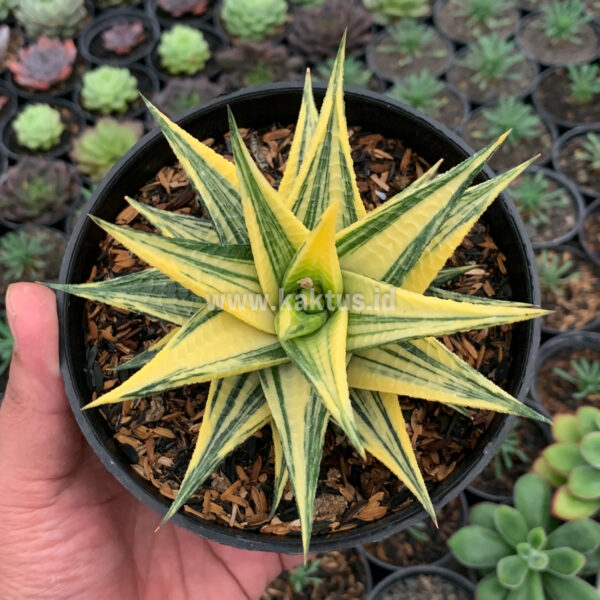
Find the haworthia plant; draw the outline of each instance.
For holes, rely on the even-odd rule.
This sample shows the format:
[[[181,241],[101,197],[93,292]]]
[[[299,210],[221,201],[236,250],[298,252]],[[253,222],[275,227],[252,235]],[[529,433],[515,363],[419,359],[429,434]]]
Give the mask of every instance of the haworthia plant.
[[[148,105],[209,214],[211,223],[129,202],[163,234],[151,234],[93,219],[100,227],[151,266],[147,271],[106,282],[53,287],[60,290],[168,320],[178,326],[165,340],[124,366],[142,367],[121,385],[88,404],[87,408],[138,398],[188,384],[211,381],[210,395],[193,458],[165,521],[181,509],[227,453],[267,422],[273,429],[277,480],[272,506],[274,511],[289,475],[299,513],[305,554],[309,548],[324,432],[329,421],[337,423],[360,454],[368,452],[386,465],[410,490],[434,519],[434,511],[396,398],[398,393],[458,407],[491,410],[544,419],[446,350],[433,336],[540,317],[545,312],[528,304],[474,300],[461,295],[445,296],[429,286],[461,273],[440,275],[440,270],[485,208],[529,163],[476,187],[468,187],[505,136],[459,165],[436,177],[437,165],[397,196],[367,215],[361,201],[353,171],[343,100],[344,46],[342,42],[321,109],[317,113],[309,78],[304,88],[301,110],[281,188],[275,191],[252,160],[231,113],[230,125],[234,164],[228,162]]]

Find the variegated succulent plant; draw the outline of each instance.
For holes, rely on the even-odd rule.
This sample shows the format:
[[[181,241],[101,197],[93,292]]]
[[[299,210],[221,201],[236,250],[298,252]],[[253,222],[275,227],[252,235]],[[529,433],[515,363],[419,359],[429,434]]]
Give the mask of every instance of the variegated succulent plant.
[[[94,219],[100,227],[151,266],[148,270],[102,282],[53,286],[60,290],[169,321],[180,326],[151,348],[125,365],[140,368],[124,383],[88,404],[86,408],[138,398],[185,385],[210,381],[210,391],[195,449],[180,489],[164,520],[171,519],[228,454],[256,431],[271,423],[276,458],[275,510],[289,475],[299,512],[304,550],[308,551],[323,441],[328,421],[336,422],[361,456],[368,452],[385,464],[417,498],[434,519],[434,511],[408,435],[397,395],[401,394],[455,406],[485,409],[543,419],[446,349],[435,336],[535,318],[545,312],[528,304],[467,297],[429,287],[451,254],[496,195],[528,166],[529,161],[485,183],[466,189],[505,136],[461,164],[434,178],[438,164],[401,193],[367,215],[354,176],[343,101],[343,43],[319,114],[316,107],[308,74],[297,125],[284,176],[276,191],[253,162],[230,113],[231,142],[235,165],[192,137],[148,103],[150,109],[210,215],[211,221],[167,212],[127,199],[163,235],[156,235]]]

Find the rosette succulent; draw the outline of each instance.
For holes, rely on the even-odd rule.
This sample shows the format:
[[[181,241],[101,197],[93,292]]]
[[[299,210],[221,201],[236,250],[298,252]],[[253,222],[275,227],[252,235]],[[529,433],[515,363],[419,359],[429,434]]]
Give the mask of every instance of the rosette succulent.
[[[33,38],[44,35],[50,38],[71,38],[80,31],[89,15],[83,0],[19,0],[15,12],[15,16],[25,29],[27,35]]]
[[[224,92],[224,86],[219,83],[215,83],[204,77],[196,78],[175,78],[170,80],[165,87],[154,99],[156,106],[163,112],[171,117],[179,116],[192,109],[200,106]]]
[[[177,495],[164,520],[172,518],[229,453],[264,425],[272,423],[277,465],[272,506],[275,510],[289,474],[299,514],[304,550],[308,551],[325,429],[334,420],[361,456],[368,452],[384,463],[414,494],[433,518],[434,511],[408,435],[397,395],[402,394],[463,407],[487,409],[544,419],[448,351],[434,336],[534,318],[545,312],[531,305],[474,298],[438,291],[431,295],[423,295],[453,251],[496,195],[530,163],[526,163],[483,184],[464,191],[502,141],[503,137],[458,166],[434,178],[436,166],[413,185],[367,215],[354,176],[343,101],[344,48],[342,44],[320,112],[316,108],[308,75],[298,121],[283,180],[276,191],[253,161],[230,112],[231,143],[235,164],[195,139],[148,103],[151,111],[211,217],[212,227],[204,220],[163,211],[128,199],[163,235],[152,234],[94,219],[96,224],[153,268],[105,282],[54,286],[60,290],[168,320],[180,327],[127,366],[143,366],[121,385],[88,403],[87,409],[149,395],[188,384],[212,382],[194,453]]]
[[[72,72],[77,53],[73,40],[66,40],[62,42],[57,39],[50,39],[42,35],[35,43],[25,48],[19,49],[17,60],[10,61],[7,65],[18,85],[38,91],[44,91],[69,78]]]
[[[357,58],[350,56],[346,58],[344,65],[344,81],[345,85],[361,87],[369,87],[373,77],[373,73],[369,69],[365,63]],[[329,58],[323,63],[316,66],[315,71],[316,76],[322,80],[327,80],[330,76],[334,63],[334,58]]]
[[[594,516],[600,507],[600,410],[591,406],[579,407],[576,415],[568,414],[557,415],[554,419],[552,427],[553,436],[556,442],[545,449],[542,455],[534,465],[534,471],[556,488],[553,500],[553,513],[561,519],[571,520]]]
[[[143,135],[143,124],[136,121],[128,121],[120,122],[110,118],[101,118],[95,126],[87,129],[75,140],[71,154],[72,159],[76,162],[79,169],[94,181],[100,181],[112,167]]]
[[[472,507],[470,515],[471,524],[456,532],[447,543],[457,559],[465,565],[482,571],[485,576],[477,587],[477,600],[598,600],[598,594],[594,588],[577,575],[592,570],[596,554],[600,545],[600,523],[587,519],[558,525],[550,514],[551,490],[547,483],[535,474],[526,474],[517,481],[514,488],[514,507],[489,503],[483,503]]]
[[[48,151],[58,144],[65,128],[59,111],[47,104],[29,104],[18,114],[13,123],[13,127],[19,144],[30,150],[37,151]]]
[[[131,53],[133,49],[144,41],[147,36],[142,21],[137,21],[122,23],[116,23],[109,28],[102,32],[102,43],[104,48],[119,55],[127,55]]]
[[[161,65],[173,75],[184,74],[191,75],[203,69],[211,54],[209,46],[201,31],[192,27],[184,25],[175,25],[172,29],[162,34],[158,48]]]
[[[230,35],[246,40],[261,41],[275,33],[276,29],[285,23],[287,16],[287,5],[285,0],[224,0],[221,16],[227,31]]]
[[[124,67],[116,67],[104,65],[86,73],[83,77],[83,84],[81,90],[82,105],[88,110],[98,112],[105,115],[113,113],[122,114],[126,112],[129,107],[139,96],[137,80],[130,70]]]
[[[198,16],[203,14],[207,11],[209,4],[209,0],[157,0],[157,6],[162,10],[177,18],[181,17],[186,14],[190,14]]]

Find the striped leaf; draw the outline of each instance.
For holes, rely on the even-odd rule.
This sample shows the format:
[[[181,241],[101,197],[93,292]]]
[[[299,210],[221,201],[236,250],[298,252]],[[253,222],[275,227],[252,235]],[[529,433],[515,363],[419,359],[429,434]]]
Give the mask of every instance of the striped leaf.
[[[137,201],[129,197],[126,197],[127,202],[135,209],[164,235],[168,237],[182,238],[199,242],[218,243],[219,239],[212,224],[209,220],[159,209]]]
[[[188,321],[154,358],[122,384],[86,406],[88,408],[141,397],[187,385],[252,371],[283,363],[289,360],[275,337],[250,326],[222,311],[204,308]]]
[[[278,305],[280,285],[287,267],[298,248],[306,238],[308,231],[294,215],[279,199],[277,194],[253,161],[243,141],[231,112],[228,110],[232,146],[239,179],[246,225],[250,240],[254,261],[262,289],[272,305]]]
[[[95,222],[119,242],[140,258],[192,292],[262,331],[273,332],[273,314],[268,305],[264,300],[254,264],[250,247],[246,245],[232,245],[210,244],[165,237],[114,225],[96,218],[92,217]]]
[[[316,227],[310,233],[306,240],[289,263],[282,284],[284,295],[290,294],[300,289],[300,282],[309,277],[317,292],[325,293],[330,292],[336,296],[343,293],[343,282],[338,258],[335,246],[335,230],[339,205],[339,201],[333,201],[325,211]]]
[[[529,307],[530,305],[526,303],[502,300],[480,296],[473,296],[454,292],[431,286],[427,291],[427,295],[438,298],[451,300],[459,302],[465,302],[473,304],[481,304],[489,306],[493,306],[504,307],[508,306],[517,307]]]
[[[260,371],[260,378],[270,411],[280,436],[284,454],[294,492],[302,529],[302,540],[305,558],[308,552],[312,528],[314,502],[318,480],[324,436],[328,420],[328,412],[307,380],[293,364],[289,364]]]
[[[58,284],[50,283],[46,285],[52,289],[72,294],[90,300],[112,305],[119,308],[146,315],[180,325],[184,324],[205,304],[204,300],[155,269],[147,269],[139,272],[103,281],[81,284]]]
[[[429,237],[427,244],[423,247],[420,255],[402,282],[402,288],[421,294],[427,288],[482,214],[504,189],[530,165],[536,159],[531,159],[504,173],[488,181],[471,188],[455,203],[451,205],[448,215],[439,225],[434,235]],[[395,285],[400,283],[389,281]]]
[[[313,229],[331,202],[339,201],[341,208],[338,217],[337,229],[343,228],[364,217],[366,212],[357,187],[350,150],[343,99],[343,76],[345,36],[336,58],[315,131],[307,150],[304,160],[286,201],[294,213],[309,229]]]
[[[438,287],[444,284],[457,279],[461,276],[479,267],[478,265],[463,265],[465,266],[451,267],[440,270],[432,282],[430,288],[434,287]]]
[[[310,69],[307,68],[300,111],[296,125],[293,139],[285,169],[279,188],[279,194],[283,201],[288,197],[294,184],[296,178],[304,161],[305,155],[317,125],[318,117],[318,112],[315,103],[312,88]]]
[[[129,360],[117,366],[115,371],[132,370],[137,370],[152,360],[158,353],[178,332],[180,328],[174,328],[151,346],[145,350],[139,353]]]
[[[271,427],[274,452],[275,474],[274,480],[272,505],[270,513],[270,519],[274,516],[281,501],[289,476],[289,472],[285,463],[284,453],[281,438],[274,421],[271,421]]]
[[[348,311],[342,307],[331,314],[327,322],[318,331],[306,336],[280,341],[286,353],[314,387],[325,406],[359,453],[364,454],[361,439],[356,428],[350,400],[346,372],[346,335],[348,319]]]
[[[190,462],[180,488],[161,524],[166,523],[190,498],[198,488],[233,450],[269,422],[270,414],[257,374],[253,373],[212,381],[199,433]]]
[[[505,138],[506,133],[495,142],[447,172],[416,188],[411,194],[400,194],[371,212],[363,219],[338,233],[336,243],[342,268],[402,287],[406,275],[410,272],[433,237],[442,225],[453,205],[460,197],[473,178],[477,175]]]
[[[379,346],[405,339],[427,337],[477,329],[539,317],[548,312],[531,305],[521,305],[515,306],[510,303],[461,302],[420,295],[370,279],[358,274],[342,271],[344,280],[344,292],[351,300],[347,339],[347,349],[350,353],[363,348]],[[360,303],[353,300],[360,299]]]
[[[473,408],[513,414],[544,421],[544,417],[517,400],[470,366],[433,338],[425,338],[416,340],[409,340],[378,348],[360,351],[353,356],[348,369],[349,385],[356,388],[403,395],[438,402]]]
[[[224,243],[245,244],[248,240],[239,193],[235,166],[230,162],[210,148],[196,139],[173,122],[148,101],[144,99],[145,103],[164,135],[208,212],[220,241]]]
[[[351,389],[351,399],[355,411],[356,421],[366,449],[378,460],[391,470],[406,486],[417,499],[432,519],[437,523],[437,519],[409,437],[397,394],[381,393],[359,389]]]

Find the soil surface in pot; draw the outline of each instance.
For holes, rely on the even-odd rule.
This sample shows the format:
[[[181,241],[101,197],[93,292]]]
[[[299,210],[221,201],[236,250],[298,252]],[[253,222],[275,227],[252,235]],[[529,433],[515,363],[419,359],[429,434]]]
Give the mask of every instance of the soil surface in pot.
[[[489,82],[485,89],[481,89],[478,83],[473,80],[475,71],[455,62],[447,74],[447,79],[466,97],[472,102],[482,104],[496,100],[500,95],[521,96],[527,92],[536,76],[536,69],[533,62],[525,58],[511,68],[511,74],[518,75],[518,79],[506,79]]]
[[[437,32],[432,42],[415,57],[411,57],[399,51],[394,41],[390,35],[384,35],[373,48],[370,55],[372,66],[380,76],[390,80],[396,82],[409,75],[419,73],[424,69],[430,71],[435,77],[443,72],[448,61],[451,50]]]
[[[290,579],[291,571],[285,570],[267,586],[260,599],[262,600],[364,600],[367,596],[367,575],[365,571],[365,564],[357,552],[351,550],[342,552],[333,552],[319,555],[307,564],[313,564],[315,560],[319,560],[317,571],[310,574],[321,582],[310,582],[299,592],[294,589],[293,583]]]
[[[134,471],[151,482],[166,498],[174,498],[189,461],[202,417],[208,389],[206,384],[181,388],[141,400],[103,406],[99,409],[132,463]],[[267,426],[232,453],[206,483],[201,486],[185,508],[189,515],[234,527],[282,535],[299,532],[300,526],[292,491],[289,483],[276,515],[269,520],[274,468],[271,432]],[[316,499],[313,534],[351,529],[414,502],[404,486],[380,463],[369,456],[365,462],[356,454],[336,427],[330,426],[326,435]],[[469,419],[440,404],[401,397],[400,401],[421,469],[428,482],[443,481],[476,446],[478,440],[495,416],[493,412],[475,411]],[[127,375],[113,368],[156,342],[171,328],[164,323],[94,302],[86,303],[89,379],[93,398],[117,385]],[[375,207],[411,183],[428,165],[400,141],[352,128],[350,140],[359,189],[368,210]],[[483,223],[478,223],[448,263],[453,266],[468,264],[481,265],[449,286],[457,292],[502,298],[511,298],[504,255],[499,251]],[[504,383],[511,363],[511,325],[443,337],[443,342],[479,371],[500,384]],[[137,199],[164,209],[203,215],[184,172],[177,166],[163,168],[137,195]],[[293,127],[279,127],[261,131],[241,130],[258,165],[274,185],[279,183],[293,134]],[[103,240],[96,263],[88,280],[100,280],[142,269],[147,266],[110,238]],[[130,206],[115,219],[118,224],[154,231]],[[228,145],[222,140],[204,140],[229,158]]]
[[[600,121],[600,93],[595,94],[591,101],[585,104],[579,103],[572,97],[569,77],[566,69],[560,68],[540,82],[535,93],[536,100],[550,115],[558,119],[575,123],[591,123]]]
[[[566,280],[558,289],[549,289],[542,287],[542,299],[541,306],[546,309],[555,311],[541,318],[544,326],[561,331],[582,328],[598,318],[600,311],[600,270],[594,265],[568,250],[547,250],[550,259],[558,253],[561,266],[568,260],[573,261],[573,267],[565,274]],[[579,276],[569,277],[571,273],[579,272]]]
[[[558,160],[558,167],[563,173],[577,184],[584,193],[595,195],[600,194],[600,169],[593,169],[590,162],[575,158],[583,151],[585,151],[584,146],[586,139],[585,135],[570,138],[560,149]]]
[[[447,36],[459,42],[467,44],[476,41],[480,36],[494,33],[503,38],[510,36],[514,30],[519,20],[519,11],[507,2],[505,8],[491,19],[490,23],[480,22],[472,22],[469,17],[461,14],[466,4],[463,0],[450,0],[440,4],[435,15],[435,21],[438,28]]]
[[[600,261],[600,207],[594,211],[590,212],[585,220],[583,228],[583,240],[587,251],[599,261]]]
[[[581,406],[592,405],[600,407],[600,395],[577,398],[572,395],[577,392],[576,386],[554,372],[554,368],[559,368],[573,375],[575,374],[570,364],[572,360],[577,360],[584,358],[591,362],[596,361],[600,362],[600,350],[589,348],[568,348],[551,356],[541,365],[537,374],[536,389],[539,398],[543,406],[552,416],[568,412],[574,412]]]
[[[434,574],[420,574],[401,579],[378,596],[377,600],[472,600],[473,595],[449,580]]]
[[[553,142],[550,130],[542,121],[540,125],[540,133],[536,137],[520,139],[514,146],[509,146],[507,141],[496,153],[489,162],[490,166],[497,171],[504,171],[539,154],[540,154],[539,163],[543,162],[549,157]],[[481,110],[471,117],[465,126],[463,137],[467,143],[477,150],[482,148],[493,140],[477,136],[484,133],[487,122]]]
[[[448,553],[447,540],[462,526],[465,517],[461,497],[457,497],[437,512],[439,528],[430,520],[423,521],[403,531],[378,542],[369,544],[364,547],[370,554],[384,562],[397,567],[406,567],[433,563],[441,559]]]
[[[510,454],[511,464],[505,464],[500,454],[496,455],[477,478],[471,483],[470,487],[482,492],[498,496],[512,496],[514,484],[519,477],[529,471],[531,466],[544,448],[548,445],[548,441],[540,427],[530,420],[519,418],[513,431],[516,441],[516,446],[527,458],[526,462],[517,456]]]
[[[578,42],[571,40],[560,43],[554,43],[550,38],[546,36],[543,27],[543,20],[541,16],[536,16],[528,21],[518,35],[517,40],[520,47],[531,55],[536,57],[539,62],[546,64],[566,65],[572,63],[581,63],[593,60],[596,56],[598,47],[598,36],[593,26],[589,23],[583,25],[580,29]]]

